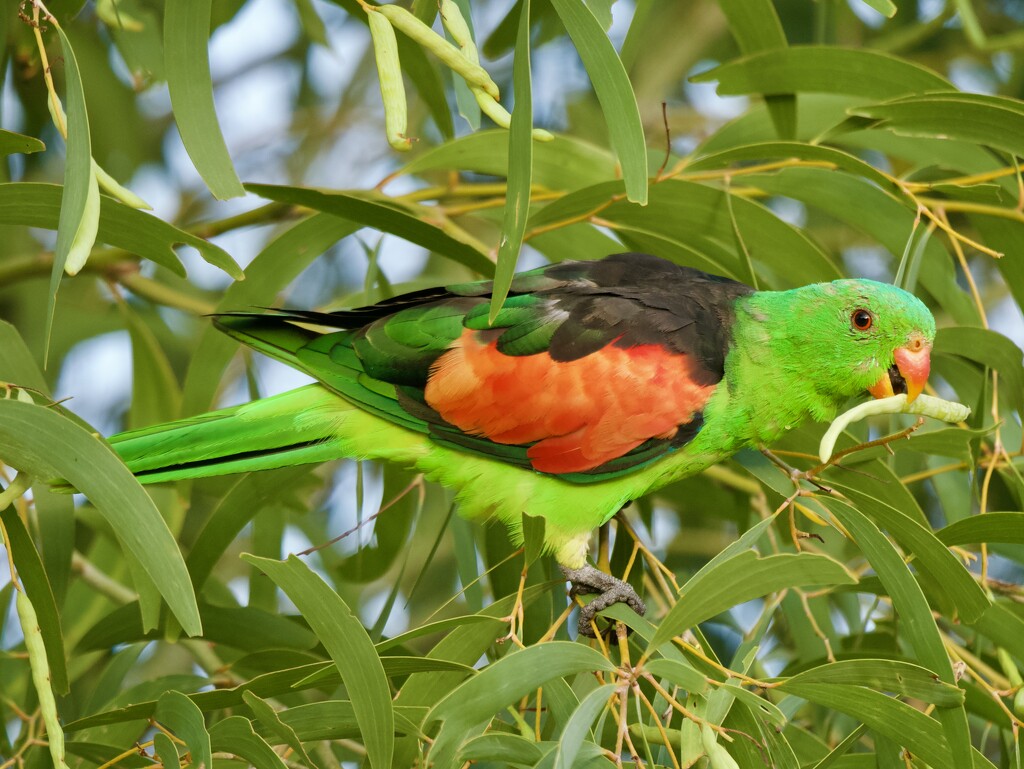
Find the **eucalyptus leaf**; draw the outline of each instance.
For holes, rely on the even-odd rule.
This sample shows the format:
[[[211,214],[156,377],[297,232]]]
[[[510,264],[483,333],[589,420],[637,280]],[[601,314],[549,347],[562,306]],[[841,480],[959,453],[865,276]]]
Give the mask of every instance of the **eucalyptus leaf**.
[[[114,453],[97,437],[55,412],[42,407],[10,400],[0,400],[0,457],[13,466],[42,478],[62,479],[88,497],[113,528],[124,547],[134,554],[188,635],[201,633],[201,624],[193,590],[179,550],[166,524],[150,499]]]
[[[551,0],[583,61],[604,113],[610,136],[610,142],[620,161],[628,200],[644,206],[647,202],[647,155],[644,134],[636,99],[622,63],[600,24],[588,7],[582,3],[569,0]]]
[[[647,649],[648,655],[687,629],[716,615],[735,605],[785,588],[815,585],[842,585],[856,582],[855,577],[840,563],[826,556],[806,553],[760,556],[752,550],[742,550],[689,580],[681,589],[679,599],[661,622]]]
[[[166,75],[172,108],[181,139],[197,170],[215,197],[225,199],[244,195],[245,191],[235,171],[216,116],[208,51],[212,0],[183,0],[165,5],[163,24],[164,32],[163,41]]]
[[[924,67],[882,52],[860,49],[856,50],[829,46],[792,46],[746,56],[701,73],[691,79],[695,82],[718,82],[718,92],[723,95],[747,94],[751,93],[776,94],[814,92],[834,94],[848,94],[870,98],[885,99],[927,91],[948,90],[951,83]]]
[[[390,692],[381,662],[363,626],[340,597],[296,557],[291,555],[286,563],[245,555],[245,560],[263,571],[286,592],[300,610],[331,655],[350,694],[372,766],[376,769],[390,765],[394,746],[394,713]]]

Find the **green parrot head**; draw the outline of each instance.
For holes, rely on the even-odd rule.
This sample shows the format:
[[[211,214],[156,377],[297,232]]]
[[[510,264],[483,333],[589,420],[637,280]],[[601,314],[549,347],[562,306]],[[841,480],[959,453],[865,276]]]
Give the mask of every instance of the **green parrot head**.
[[[852,279],[808,286],[776,295],[786,308],[785,336],[802,362],[802,374],[819,393],[829,393],[839,400],[867,391],[877,399],[904,392],[912,402],[923,389],[930,373],[930,353],[935,334],[935,323],[932,314],[920,300],[908,292],[890,285],[870,280]]]

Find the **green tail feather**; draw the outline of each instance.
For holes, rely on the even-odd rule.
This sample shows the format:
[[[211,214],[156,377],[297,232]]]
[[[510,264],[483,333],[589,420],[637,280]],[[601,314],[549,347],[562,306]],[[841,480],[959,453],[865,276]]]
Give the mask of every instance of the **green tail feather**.
[[[141,482],[152,483],[254,471],[308,463],[317,463],[354,455],[353,442],[347,426],[355,409],[362,409],[420,433],[426,432],[426,424],[403,411],[396,402],[394,386],[368,378],[350,345],[351,332],[343,331],[324,336],[269,316],[241,314],[219,316],[215,322],[225,332],[254,349],[316,377],[326,385],[312,385],[258,401],[164,424],[122,433],[111,438],[110,443]]]
[[[259,470],[339,458],[345,455],[336,439],[339,420],[353,407],[346,401],[317,384],[251,403],[167,424],[122,433],[111,438],[111,444],[141,482],[169,481]]]

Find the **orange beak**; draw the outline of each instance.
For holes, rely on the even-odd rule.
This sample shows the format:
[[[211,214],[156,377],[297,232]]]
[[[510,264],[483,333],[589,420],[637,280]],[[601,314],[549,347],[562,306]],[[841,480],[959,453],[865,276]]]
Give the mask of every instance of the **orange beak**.
[[[874,398],[888,397],[900,392],[906,392],[908,403],[913,401],[923,390],[930,373],[930,356],[931,344],[922,337],[914,335],[906,347],[898,348],[894,354],[895,364],[868,390]]]

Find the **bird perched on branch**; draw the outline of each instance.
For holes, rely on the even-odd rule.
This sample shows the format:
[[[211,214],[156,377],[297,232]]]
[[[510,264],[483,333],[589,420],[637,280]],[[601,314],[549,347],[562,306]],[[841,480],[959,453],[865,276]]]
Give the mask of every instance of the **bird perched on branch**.
[[[366,307],[330,313],[291,311],[222,314],[214,322],[230,336],[317,379],[318,383],[244,405],[114,436],[110,442],[143,483],[244,472],[350,457],[392,461],[419,469],[428,478],[455,489],[462,514],[469,518],[499,517],[516,534],[524,513],[545,519],[545,544],[577,591],[599,595],[581,611],[580,630],[590,635],[594,613],[620,600],[642,613],[644,606],[631,586],[586,564],[591,533],[631,500],[700,471],[746,447],[769,444],[806,419],[831,420],[844,400],[868,390],[875,398],[905,392],[911,400],[924,388],[935,329],[932,314],[915,296],[893,286],[867,280],[841,280],[784,291],[762,291],[646,254],[626,253],[591,262],[565,262],[518,274],[494,323],[487,322],[492,283],[480,282],[416,291]],[[322,333],[309,325],[339,330]]]

